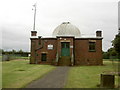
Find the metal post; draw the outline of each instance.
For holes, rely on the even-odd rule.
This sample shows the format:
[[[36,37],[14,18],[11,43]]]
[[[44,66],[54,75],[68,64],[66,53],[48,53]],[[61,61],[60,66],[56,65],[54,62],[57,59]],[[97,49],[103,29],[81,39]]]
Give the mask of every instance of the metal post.
[[[34,19],[33,30],[35,30],[35,26],[36,14],[36,3],[32,6],[34,7],[33,11],[34,9]]]

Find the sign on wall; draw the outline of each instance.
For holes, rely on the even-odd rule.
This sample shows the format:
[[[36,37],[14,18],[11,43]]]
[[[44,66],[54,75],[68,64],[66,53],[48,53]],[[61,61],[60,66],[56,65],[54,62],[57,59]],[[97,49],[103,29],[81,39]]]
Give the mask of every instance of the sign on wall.
[[[48,45],[48,49],[51,50],[53,49],[53,45],[49,44],[51,45]]]
[[[71,48],[73,48],[72,44],[70,47]]]

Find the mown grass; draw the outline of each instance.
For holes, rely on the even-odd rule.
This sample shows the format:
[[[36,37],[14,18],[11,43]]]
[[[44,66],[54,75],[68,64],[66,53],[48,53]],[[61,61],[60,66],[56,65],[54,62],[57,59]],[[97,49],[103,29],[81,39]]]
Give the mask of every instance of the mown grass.
[[[0,60],[0,88],[2,88],[2,62]]]
[[[65,86],[65,88],[98,88],[97,85],[100,85],[100,74],[102,74],[104,72],[108,73],[111,72],[117,71],[118,67],[118,62],[111,63],[113,62],[110,61],[104,61],[104,65],[102,66],[75,66],[70,69],[68,76],[67,82]],[[116,80],[115,83],[117,87],[118,84],[118,76],[116,76]]]
[[[2,56],[0,54],[0,63],[2,60]]]
[[[120,59],[102,59],[105,61],[120,61]]]
[[[2,88],[20,88],[24,87],[29,83],[32,81],[42,77],[44,75],[54,69],[56,67],[49,65],[41,65],[29,64],[29,61],[27,60],[11,60],[13,61],[8,61],[2,62]]]
[[[17,59],[30,59],[30,57],[14,57]]]

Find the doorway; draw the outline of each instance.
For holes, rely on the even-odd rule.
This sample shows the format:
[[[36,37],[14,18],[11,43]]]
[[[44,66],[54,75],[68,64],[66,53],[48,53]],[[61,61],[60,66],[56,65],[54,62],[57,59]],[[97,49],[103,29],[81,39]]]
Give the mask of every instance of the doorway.
[[[70,56],[70,42],[61,42],[61,56]]]

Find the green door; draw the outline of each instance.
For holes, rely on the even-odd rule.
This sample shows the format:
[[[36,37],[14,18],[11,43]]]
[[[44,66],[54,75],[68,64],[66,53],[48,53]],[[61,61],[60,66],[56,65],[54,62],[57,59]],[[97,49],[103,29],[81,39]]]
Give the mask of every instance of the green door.
[[[62,42],[61,45],[61,56],[70,56],[70,43],[68,42]]]

